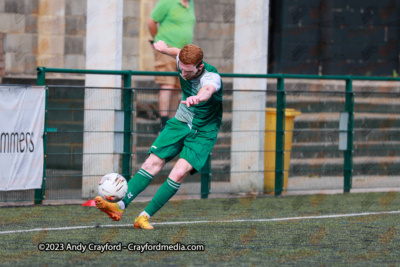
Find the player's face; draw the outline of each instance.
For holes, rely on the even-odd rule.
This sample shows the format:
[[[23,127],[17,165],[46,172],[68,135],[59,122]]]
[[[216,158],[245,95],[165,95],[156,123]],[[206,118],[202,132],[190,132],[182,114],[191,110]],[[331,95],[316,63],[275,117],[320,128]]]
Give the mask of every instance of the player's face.
[[[181,74],[184,79],[189,80],[193,79],[194,77],[198,72],[201,67],[201,66],[198,68],[195,67],[197,66],[190,64],[183,64],[183,63],[179,61],[179,66],[182,73]]]

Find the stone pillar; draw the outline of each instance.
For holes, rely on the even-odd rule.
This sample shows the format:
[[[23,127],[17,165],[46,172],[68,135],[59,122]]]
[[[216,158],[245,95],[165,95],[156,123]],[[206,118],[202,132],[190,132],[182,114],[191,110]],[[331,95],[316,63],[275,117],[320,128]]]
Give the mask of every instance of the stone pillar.
[[[144,71],[154,71],[154,57],[153,50],[149,42],[152,38],[148,30],[147,21],[150,17],[150,15],[158,0],[140,0],[140,18],[139,41],[139,70]]]
[[[233,192],[263,192],[264,170],[264,149],[266,90],[266,79],[241,79],[235,78],[233,85],[234,90],[246,90],[239,92],[234,92],[233,97],[232,132],[231,161],[231,188]],[[267,74],[268,29],[269,9],[269,0],[254,0],[244,1],[236,0],[235,14],[234,73]],[[254,90],[263,90],[258,93]]]
[[[65,0],[39,0],[38,17],[38,34],[37,57],[37,66],[44,66],[50,68],[64,68],[64,49],[65,27]],[[60,74],[53,74],[53,76],[60,76]]]
[[[82,195],[84,198],[93,197],[98,194],[98,183],[102,175],[112,172],[120,172],[119,155],[113,153],[121,153],[122,134],[114,134],[113,131],[120,130],[124,119],[120,117],[121,112],[115,112],[114,110],[121,109],[121,90],[115,89],[100,89],[106,87],[121,87],[121,75],[86,75],[85,87],[97,87],[98,89],[85,89],[84,137],[83,178]],[[122,36],[123,14],[123,0],[87,0],[87,20],[86,51],[86,69],[121,70],[122,62]]]

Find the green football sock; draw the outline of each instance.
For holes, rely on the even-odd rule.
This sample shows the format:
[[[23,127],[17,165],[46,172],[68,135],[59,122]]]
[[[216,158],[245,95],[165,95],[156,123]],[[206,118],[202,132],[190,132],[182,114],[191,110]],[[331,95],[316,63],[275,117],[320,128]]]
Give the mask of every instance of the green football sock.
[[[179,190],[180,184],[175,182],[169,178],[167,178],[167,181],[162,184],[151,201],[145,209],[145,213],[146,212],[151,216],[152,216],[162,207],[168,202],[170,198],[175,195],[175,193]]]
[[[140,169],[136,174],[128,183],[128,189],[127,193],[125,197],[122,201],[124,202],[126,208],[130,203],[131,203],[135,197],[144,190],[145,190],[152,180],[153,179],[153,175],[152,175],[143,169]]]

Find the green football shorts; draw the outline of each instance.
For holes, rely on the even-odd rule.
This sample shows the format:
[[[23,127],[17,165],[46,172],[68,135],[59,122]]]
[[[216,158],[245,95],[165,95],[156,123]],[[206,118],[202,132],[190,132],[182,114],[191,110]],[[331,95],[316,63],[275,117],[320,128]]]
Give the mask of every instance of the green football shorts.
[[[217,139],[218,130],[206,132],[194,129],[190,129],[187,124],[178,120],[174,117],[168,121],[164,129],[160,134],[151,147],[148,154],[153,153],[167,162],[173,159],[177,155],[179,154],[179,158],[185,159],[195,169],[190,172],[193,174],[200,171],[206,162],[207,158],[215,144]]]

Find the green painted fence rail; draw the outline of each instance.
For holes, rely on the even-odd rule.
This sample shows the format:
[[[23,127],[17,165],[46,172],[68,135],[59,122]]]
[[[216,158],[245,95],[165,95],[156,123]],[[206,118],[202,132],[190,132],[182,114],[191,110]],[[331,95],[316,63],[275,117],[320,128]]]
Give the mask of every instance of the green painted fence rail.
[[[352,184],[353,164],[354,105],[353,80],[372,81],[400,81],[400,78],[388,77],[355,76],[347,75],[321,75],[281,74],[247,74],[221,73],[220,76],[227,78],[248,78],[277,79],[277,111],[276,134],[277,132],[275,158],[276,156],[275,175],[275,195],[280,196],[283,190],[285,139],[285,135],[284,122],[285,118],[284,111],[286,107],[286,92],[284,88],[284,83],[285,79],[337,80],[343,80],[346,84],[346,89],[345,112],[349,113],[349,118],[347,128],[347,148],[344,152],[344,192],[350,192]],[[37,67],[37,85],[46,85],[46,73],[53,73],[84,74],[109,75],[120,75],[123,81],[123,88],[131,88],[131,80],[132,76],[179,76],[177,72],[134,71],[130,70],[97,70],[75,69],[69,69]],[[131,144],[132,126],[131,128],[132,114],[132,102],[134,90],[124,90],[123,104],[124,118],[124,133],[122,170],[123,174],[130,178],[132,174],[130,172],[130,166],[132,158]],[[201,173],[201,198],[207,198],[210,190],[211,172],[211,157],[210,155]],[[41,204],[45,196],[45,189],[46,171],[44,167],[43,178],[43,184],[42,188],[35,191],[35,204]],[[46,135],[48,130],[45,124],[44,148],[45,154],[44,166],[46,166]]]

